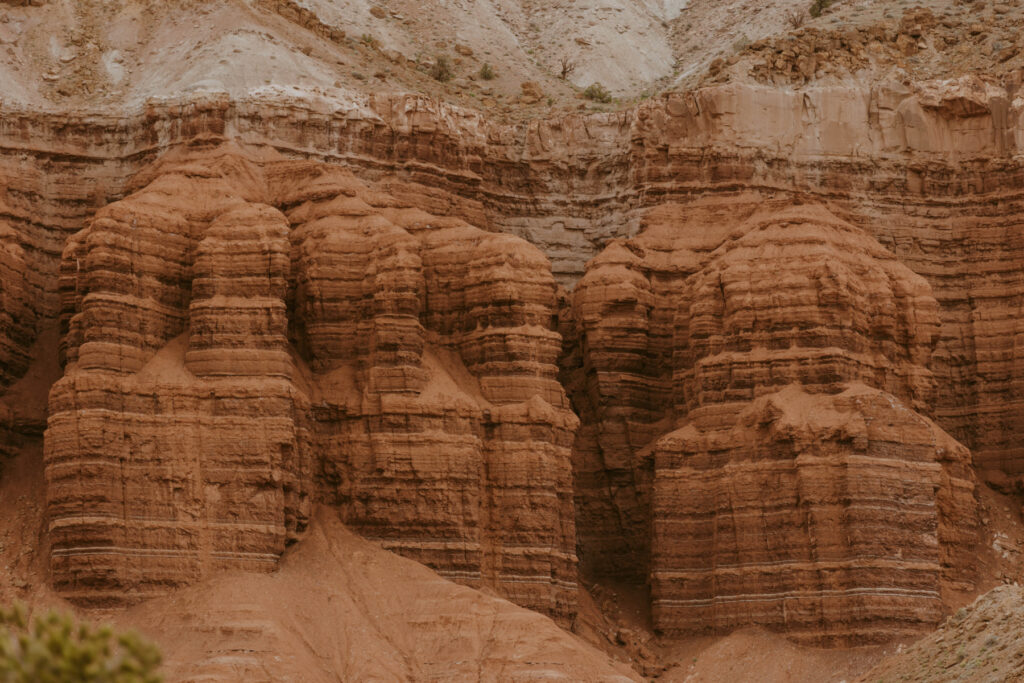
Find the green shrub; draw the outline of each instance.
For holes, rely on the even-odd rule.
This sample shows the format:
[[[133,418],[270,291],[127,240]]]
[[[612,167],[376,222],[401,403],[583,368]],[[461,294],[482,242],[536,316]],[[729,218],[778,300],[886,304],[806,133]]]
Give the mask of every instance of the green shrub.
[[[496,76],[495,72],[489,63],[484,63],[479,72],[480,79],[488,81],[493,80]]]
[[[158,671],[162,658],[157,648],[133,632],[115,634],[109,626],[96,627],[84,622],[78,622],[70,615],[53,612],[30,618],[24,606],[17,604],[9,609],[0,608],[0,681],[7,683],[159,683],[163,680]]]
[[[379,41],[373,36],[369,34],[363,33],[359,41],[364,45],[370,48],[375,49],[379,46]]]
[[[583,91],[583,96],[590,100],[598,102],[607,103],[612,101],[612,95],[604,86],[599,83],[593,83]]]
[[[437,55],[430,69],[430,75],[436,80],[442,82],[446,82],[452,79],[454,74],[450,59],[445,55]]]
[[[808,13],[815,18],[819,17],[826,8],[833,4],[835,0],[813,0]]]

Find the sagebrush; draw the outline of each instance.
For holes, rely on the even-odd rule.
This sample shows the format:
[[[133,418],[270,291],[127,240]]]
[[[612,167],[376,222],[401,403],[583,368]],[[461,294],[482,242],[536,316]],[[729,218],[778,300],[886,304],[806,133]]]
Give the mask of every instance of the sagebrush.
[[[444,54],[436,56],[433,64],[430,69],[430,75],[436,80],[440,82],[446,82],[452,79],[454,75],[452,64],[450,58]]]
[[[601,83],[593,83],[583,91],[583,96],[590,100],[598,102],[607,103],[612,101],[612,95]]]
[[[821,15],[823,11],[835,2],[835,0],[813,0],[808,13],[813,17],[817,18]]]

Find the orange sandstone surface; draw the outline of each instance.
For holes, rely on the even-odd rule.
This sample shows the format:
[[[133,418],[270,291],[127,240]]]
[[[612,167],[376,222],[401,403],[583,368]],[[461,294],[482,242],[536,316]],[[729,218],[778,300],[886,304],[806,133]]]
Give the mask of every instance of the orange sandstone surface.
[[[144,188],[101,210],[65,249],[61,269],[64,375],[51,392],[45,455],[53,585],[77,603],[106,605],[145,598],[200,579],[216,569],[272,570],[286,546],[302,536],[315,500],[337,504],[351,528],[470,586],[493,585],[500,594],[565,622],[572,618],[576,585],[570,449],[577,422],[556,379],[560,337],[553,330],[555,284],[542,253],[520,239],[482,231],[455,219],[439,219],[368,188],[344,170],[315,163],[248,156],[237,148],[201,143],[161,161]]]

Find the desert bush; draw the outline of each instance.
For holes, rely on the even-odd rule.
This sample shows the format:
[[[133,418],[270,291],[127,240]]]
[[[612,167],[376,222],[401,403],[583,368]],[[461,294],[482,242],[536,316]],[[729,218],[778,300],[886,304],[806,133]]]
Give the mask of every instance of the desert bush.
[[[25,606],[17,604],[10,608],[0,608],[0,681],[7,683],[161,683],[162,677],[158,672],[162,657],[155,646],[133,632],[116,633],[108,626],[97,627],[74,619],[71,615],[54,612],[29,617]]]
[[[793,10],[787,11],[785,17],[787,23],[791,29],[796,29],[801,27],[804,23],[806,19],[806,14],[804,10],[794,9]]]
[[[479,72],[480,79],[488,81],[492,80],[496,77],[496,73],[489,63],[484,63]]]
[[[824,10],[834,3],[835,0],[813,0],[809,10],[810,16],[816,18],[820,16]]]
[[[447,55],[437,55],[430,69],[431,77],[440,82],[447,82],[453,78],[454,73],[451,61]]]
[[[559,64],[560,64],[559,76],[562,80],[566,80],[577,68],[577,62],[567,56],[563,56],[560,60]]]
[[[598,102],[607,103],[612,101],[612,95],[604,86],[599,83],[593,83],[583,91],[583,96],[590,100]]]

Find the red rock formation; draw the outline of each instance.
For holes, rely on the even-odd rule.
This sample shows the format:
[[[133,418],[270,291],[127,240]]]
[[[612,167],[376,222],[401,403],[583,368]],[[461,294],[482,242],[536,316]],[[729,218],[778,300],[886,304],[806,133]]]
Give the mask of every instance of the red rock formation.
[[[655,623],[666,633],[723,632],[751,624],[785,631],[792,637],[820,643],[867,642],[914,634],[942,619],[946,589],[971,589],[978,518],[968,451],[934,424],[884,392],[855,383],[841,393],[822,396],[795,385],[753,401],[731,424],[721,424],[720,417],[698,416],[686,426],[660,439],[656,447],[652,508],[652,592]]]
[[[367,188],[345,170],[197,143],[194,150],[170,156],[140,176],[141,191],[104,209],[66,248],[62,268],[67,371],[52,393],[46,455],[54,582],[64,594],[80,602],[103,604],[135,599],[196,580],[217,567],[273,568],[286,543],[305,527],[311,497],[336,502],[352,527],[463,582],[491,586],[520,603],[566,620],[575,610],[575,562],[569,450],[577,423],[555,375],[561,337],[551,330],[556,287],[543,254],[514,237],[485,233],[456,219],[438,219]]]
[[[752,217],[710,254],[707,263],[685,283],[684,297],[677,301],[674,313],[673,382],[679,414],[747,401],[796,381],[815,392],[834,392],[839,382],[860,381],[905,398],[914,409],[927,412],[934,399],[934,381],[928,365],[939,332],[938,306],[926,281],[909,270],[868,235],[813,205]]]
[[[29,362],[29,351],[35,336],[36,315],[29,302],[30,290],[26,283],[28,272],[24,251],[17,238],[17,233],[5,222],[0,219],[0,387],[7,387],[27,370]]]
[[[280,211],[243,200],[258,189],[257,166],[238,155],[212,153],[207,161],[188,158],[162,167],[148,187],[103,211],[68,244],[62,265],[62,294],[65,304],[66,375],[52,389],[46,444],[47,495],[52,537],[51,565],[55,586],[73,600],[90,604],[109,604],[148,596],[195,580],[214,568],[272,569],[288,538],[303,528],[308,510],[308,451],[301,423],[304,396],[292,386],[285,306],[290,265],[287,222]]]
[[[151,168],[133,185],[124,179],[198,133],[211,132],[271,143],[293,155],[349,165],[377,189],[361,199],[379,219],[380,237],[351,238],[376,274],[354,274],[344,293],[326,292],[361,313],[306,314],[298,282],[328,286],[332,274],[302,274],[294,235],[304,230],[311,248],[330,241],[316,235],[317,221],[335,222],[346,235],[359,215],[324,210],[331,197],[305,198],[284,180],[267,181],[273,165],[285,176],[300,171],[279,161],[234,175],[226,195],[277,208],[292,225],[286,309],[294,369],[286,402],[310,400],[310,417],[300,408],[295,442],[326,440],[361,454],[359,477],[336,464],[313,462],[314,488],[366,521],[364,532],[404,545],[412,554],[470,558],[442,569],[474,577],[488,563],[475,559],[473,533],[436,547],[385,530],[365,509],[386,487],[370,454],[393,450],[368,434],[433,431],[426,421],[465,435],[467,453],[486,441],[508,370],[565,416],[548,383],[553,371],[544,335],[504,347],[451,326],[472,324],[482,313],[451,322],[440,289],[429,259],[444,259],[401,214],[404,205],[527,237],[547,253],[559,282],[572,284],[588,258],[610,238],[634,234],[649,207],[644,236],[612,245],[594,263],[567,307],[575,310],[562,325],[571,341],[563,378],[584,421],[576,439],[577,527],[586,562],[596,571],[648,575],[650,506],[656,438],[677,428],[695,405],[729,427],[748,401],[797,379],[813,391],[837,392],[851,379],[887,392],[973,449],[979,467],[1018,471],[1023,423],[1016,318],[1021,291],[1019,233],[1024,177],[1017,156],[1021,108],[1013,88],[970,81],[909,86],[887,82],[864,88],[815,86],[793,91],[734,83],[656,98],[631,111],[591,116],[569,115],[513,128],[421,97],[380,95],[346,101],[262,95],[236,101],[202,95],[185,102],[150,102],[141,113],[53,115],[3,110],[0,152],[5,184],[1,212],[23,252],[29,310],[38,320],[56,315],[59,250],[105,198],[144,188],[161,174]],[[74,375],[80,352],[91,363],[132,370],[181,334],[175,353],[215,365],[224,348],[235,348],[237,330],[216,329],[213,300],[192,349],[193,252],[225,208],[162,209],[154,195],[148,208],[180,224],[136,248],[149,274],[125,290],[113,274],[126,267],[110,246],[133,231],[112,205],[93,225],[93,243],[70,247],[63,264],[68,316],[67,354]],[[874,236],[878,243],[845,242],[844,227],[826,240],[833,251],[813,263],[820,273],[792,271],[787,277],[817,282],[829,296],[818,308],[846,310],[823,326],[801,317],[807,284],[768,290],[741,286],[750,250],[766,249],[759,277],[776,283],[775,263],[790,257],[772,240],[756,245],[727,239],[759,202],[783,207],[795,199],[829,202],[830,211]],[[789,301],[768,319],[744,320],[741,310],[774,295]],[[487,525],[505,521],[458,509],[461,499],[440,516]],[[319,389],[325,382],[370,397],[353,407]],[[917,279],[895,272],[892,255],[930,284],[937,310]],[[542,438],[557,443],[571,430],[545,419]],[[525,417],[508,418],[518,434],[534,432],[528,410]],[[320,369],[304,367],[320,334]],[[133,330],[118,327],[129,310],[144,324]],[[353,350],[355,362],[339,363],[330,348]],[[254,314],[253,330],[273,330],[277,323]],[[166,187],[165,195],[205,196],[204,191]],[[269,357],[276,341],[238,356]],[[550,314],[555,297],[543,294],[538,319]],[[467,254],[459,278],[480,273]],[[710,253],[729,241],[732,254],[711,261]],[[675,303],[696,298],[699,279],[701,302],[682,312]],[[299,513],[288,512],[281,528],[299,527]],[[768,346],[770,362],[755,357],[753,344]],[[872,294],[865,298],[856,285],[867,273]],[[439,231],[457,229],[449,219],[429,223]],[[307,201],[321,214],[298,212]],[[79,280],[99,289],[75,291]],[[400,340],[378,344],[377,333]],[[395,286],[393,298],[374,292]],[[405,427],[405,414],[422,424]]]
[[[561,338],[552,329],[555,287],[545,257],[516,238],[482,232],[456,219],[437,219],[385,196],[368,193],[348,174],[308,164],[279,169],[294,187],[280,195],[294,226],[297,270],[295,324],[300,346],[306,350],[320,391],[314,401],[325,489],[332,492],[352,527],[456,580],[500,586],[502,593],[521,603],[565,618],[574,610],[575,560],[569,449],[577,423],[556,377]]]
[[[682,223],[669,206],[651,216],[649,229],[630,242],[615,243],[591,264],[575,295],[584,377],[578,385],[583,422],[576,445],[577,499],[583,556],[597,573],[621,573],[620,567],[650,567],[655,626],[670,633],[725,629],[757,623],[820,639],[852,641],[883,637],[935,622],[943,610],[938,586],[969,583],[976,514],[969,452],[914,410],[927,411],[935,391],[929,364],[938,329],[938,307],[925,280],[910,272],[868,235],[813,205],[787,210],[760,211],[734,225],[723,222],[717,206]],[[850,394],[850,382],[872,386]]]

